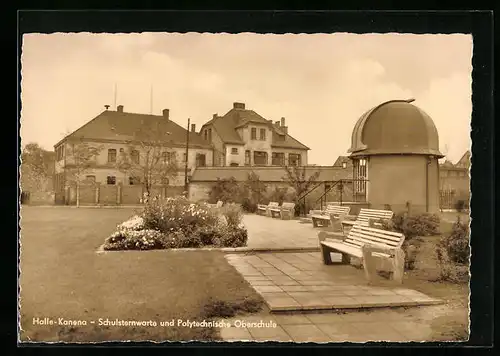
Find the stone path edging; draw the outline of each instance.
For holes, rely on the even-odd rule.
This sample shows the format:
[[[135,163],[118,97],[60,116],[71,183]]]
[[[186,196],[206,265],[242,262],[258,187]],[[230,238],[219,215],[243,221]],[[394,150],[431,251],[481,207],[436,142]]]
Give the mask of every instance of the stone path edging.
[[[318,247],[307,247],[299,248],[295,247],[287,248],[253,248],[249,247],[225,248],[213,248],[209,247],[195,248],[183,248],[167,249],[147,250],[140,250],[145,252],[150,251],[176,251],[180,252],[197,251],[218,251],[226,253],[248,253],[252,252],[259,253],[290,252],[288,253],[303,252],[316,252],[320,251],[319,245]],[[104,250],[104,244],[97,248],[96,253],[105,253],[139,251],[139,250]]]

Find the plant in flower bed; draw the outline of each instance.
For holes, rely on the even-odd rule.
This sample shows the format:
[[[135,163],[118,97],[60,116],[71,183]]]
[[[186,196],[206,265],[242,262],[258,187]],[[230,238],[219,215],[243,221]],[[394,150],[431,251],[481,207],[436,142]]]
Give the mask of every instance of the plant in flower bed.
[[[415,215],[411,215],[406,212],[402,213],[394,214],[391,220],[378,220],[383,229],[400,232],[405,235],[405,240],[402,247],[406,255],[405,262],[405,269],[410,270],[414,270],[421,243],[423,242],[422,237],[440,234],[439,233],[439,229],[440,219],[438,215],[426,213]]]
[[[182,197],[155,200],[147,203],[142,213],[117,226],[117,230],[105,240],[104,250],[143,250],[210,246],[217,247],[238,247],[245,246],[247,241],[247,232],[242,223],[242,215],[241,208],[234,204],[228,204],[221,209],[213,209],[205,204],[193,203]]]

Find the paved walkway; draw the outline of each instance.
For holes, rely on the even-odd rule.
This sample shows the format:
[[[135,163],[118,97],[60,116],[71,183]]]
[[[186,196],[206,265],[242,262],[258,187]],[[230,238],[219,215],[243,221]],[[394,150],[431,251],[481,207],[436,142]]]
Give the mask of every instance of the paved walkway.
[[[301,223],[297,220],[284,220],[253,214],[249,214],[244,216],[243,222],[248,231],[248,248],[265,249],[283,249],[281,248],[298,249],[304,248],[307,249],[319,249],[318,237],[317,236],[319,229],[313,228],[312,223],[308,224]]]
[[[339,265],[327,266],[323,264],[320,253],[263,253],[251,255],[232,254],[226,255],[227,259],[265,300],[271,311],[318,310],[329,310],[343,308],[360,308],[410,306],[436,304],[441,302],[422,293],[392,284],[384,287],[369,285],[365,279],[363,271],[349,265]]]
[[[220,328],[220,335],[225,341],[292,342],[334,343],[343,342],[357,343],[382,341],[389,342],[422,342],[431,340],[433,331],[431,325],[434,318],[440,317],[444,310],[434,306],[429,306],[418,308],[414,308],[410,311],[403,308],[336,313],[292,313],[271,315],[265,312],[249,316],[241,316],[223,320],[230,327]]]

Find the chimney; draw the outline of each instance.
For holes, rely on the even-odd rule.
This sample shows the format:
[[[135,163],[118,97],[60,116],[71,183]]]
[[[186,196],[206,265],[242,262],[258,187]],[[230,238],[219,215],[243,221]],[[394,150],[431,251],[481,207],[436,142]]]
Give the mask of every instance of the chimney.
[[[288,134],[288,127],[286,126],[282,126],[280,127],[282,131],[286,134]]]
[[[284,127],[285,125],[285,119],[283,116],[281,119],[281,126]]]
[[[108,109],[109,109],[110,105],[105,105],[106,112]]]
[[[117,108],[117,112],[123,112],[123,110],[124,106],[122,105],[118,105]]]
[[[233,108],[236,109],[245,109],[245,103],[234,102],[233,104]]]
[[[169,118],[169,109],[163,109],[162,111],[162,115],[167,121]]]
[[[216,113],[214,114],[213,115],[213,119],[216,119],[218,116],[218,114]]]
[[[274,125],[277,127],[280,127],[280,121],[275,121]]]
[[[194,133],[196,132],[196,124],[191,124],[191,132]]]

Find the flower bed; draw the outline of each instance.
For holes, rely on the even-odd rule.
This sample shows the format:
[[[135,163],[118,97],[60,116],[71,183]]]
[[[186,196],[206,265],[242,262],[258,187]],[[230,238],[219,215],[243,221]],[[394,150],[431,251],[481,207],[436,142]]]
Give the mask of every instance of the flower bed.
[[[114,233],[106,239],[103,250],[144,250],[195,247],[239,247],[246,246],[247,240],[247,232],[242,223],[242,215],[241,208],[233,204],[229,204],[221,208],[211,208],[205,204],[192,203],[183,197],[176,197],[157,200],[148,202],[140,215],[135,216],[119,225]]]

